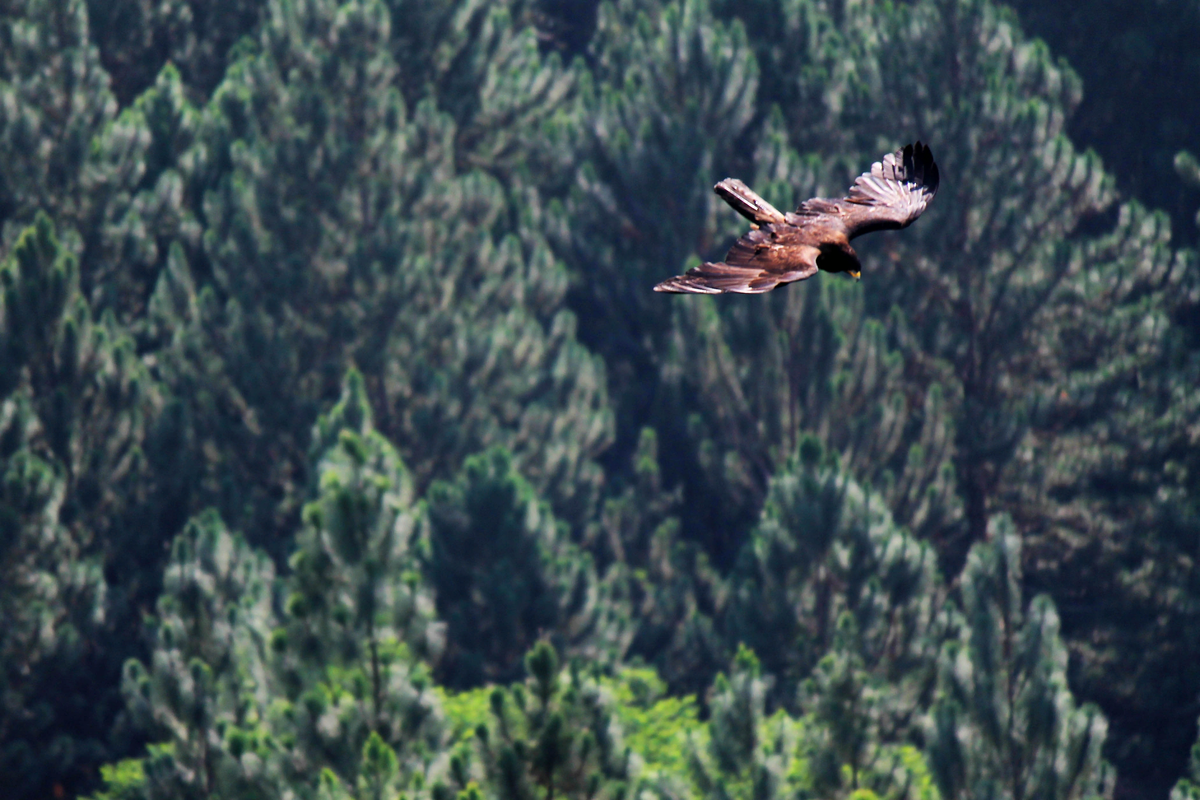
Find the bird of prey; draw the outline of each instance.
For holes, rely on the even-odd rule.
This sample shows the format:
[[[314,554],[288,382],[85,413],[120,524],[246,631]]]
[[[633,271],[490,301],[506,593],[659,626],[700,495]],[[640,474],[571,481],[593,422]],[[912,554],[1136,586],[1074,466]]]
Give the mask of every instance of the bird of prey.
[[[802,203],[795,212],[783,214],[737,179],[728,178],[716,184],[714,191],[753,224],[751,230],[736,241],[722,263],[704,263],[653,287],[656,292],[717,294],[727,292],[756,294],[769,291],[781,284],[808,279],[819,270],[850,273],[856,280],[860,277],[860,262],[849,240],[872,231],[905,228],[917,219],[932,200],[938,188],[939,175],[929,147],[918,141],[887,155],[856,179],[847,196],[840,199],[813,198]]]

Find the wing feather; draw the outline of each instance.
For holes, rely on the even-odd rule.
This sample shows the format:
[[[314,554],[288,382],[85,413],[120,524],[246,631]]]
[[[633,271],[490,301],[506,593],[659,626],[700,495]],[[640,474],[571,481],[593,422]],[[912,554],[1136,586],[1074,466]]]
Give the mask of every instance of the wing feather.
[[[939,172],[929,147],[918,141],[915,145],[907,145],[872,165],[871,170],[856,179],[846,198],[835,203],[845,222],[850,238],[879,230],[905,228],[917,219],[936,195],[939,182]]]
[[[761,293],[769,291],[780,284],[806,279],[817,272],[816,258],[821,254],[819,249],[802,240],[799,229],[781,222],[753,230],[741,237],[731,248],[722,263],[705,263],[655,286],[655,291],[697,293]]]

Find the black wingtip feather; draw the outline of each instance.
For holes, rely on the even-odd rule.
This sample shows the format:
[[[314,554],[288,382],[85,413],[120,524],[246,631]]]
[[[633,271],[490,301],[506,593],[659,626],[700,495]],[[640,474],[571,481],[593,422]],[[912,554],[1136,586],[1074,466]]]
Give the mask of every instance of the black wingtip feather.
[[[930,195],[936,195],[940,178],[939,171],[930,147],[919,140],[914,144],[906,145],[903,149],[903,162],[909,174],[915,181],[928,190]]]

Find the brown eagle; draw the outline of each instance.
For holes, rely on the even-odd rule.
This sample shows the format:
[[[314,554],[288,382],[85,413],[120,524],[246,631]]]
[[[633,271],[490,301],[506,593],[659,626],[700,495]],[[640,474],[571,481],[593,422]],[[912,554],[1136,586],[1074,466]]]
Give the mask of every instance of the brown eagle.
[[[820,270],[848,273],[858,280],[861,265],[849,240],[872,231],[905,228],[918,218],[936,194],[940,177],[929,147],[918,141],[887,155],[856,179],[847,196],[841,199],[812,198],[802,203],[794,213],[783,214],[737,179],[728,178],[716,184],[713,191],[754,224],[752,230],[737,240],[721,263],[706,263],[656,285],[654,291],[680,293],[765,293],[784,283],[805,280]]]

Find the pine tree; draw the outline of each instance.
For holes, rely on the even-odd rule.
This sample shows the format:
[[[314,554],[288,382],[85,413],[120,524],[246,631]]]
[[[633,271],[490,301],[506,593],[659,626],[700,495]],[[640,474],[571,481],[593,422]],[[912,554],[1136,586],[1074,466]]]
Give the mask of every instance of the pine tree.
[[[1007,3],[1015,9],[1028,36],[1044,39],[1058,57],[1067,59],[1083,80],[1084,98],[1069,123],[1068,132],[1077,144],[1096,149],[1114,174],[1122,193],[1148,206],[1165,210],[1171,217],[1175,243],[1195,247],[1198,231],[1191,226],[1199,195],[1196,188],[1181,187],[1172,174],[1172,156],[1182,147],[1196,147],[1195,131],[1200,125],[1192,88],[1200,74],[1200,58],[1189,45],[1200,30],[1200,10],[1193,3],[1172,3],[1162,8],[1170,13],[1155,13],[1155,9],[1127,0],[1095,0],[1057,9],[1026,0]],[[1148,81],[1141,78],[1145,66],[1169,57],[1176,66],[1170,81]],[[1134,122],[1123,111],[1134,106],[1157,123],[1151,130]]]
[[[275,619],[272,607],[273,567],[264,555],[249,548],[241,538],[229,532],[214,511],[194,518],[175,541],[151,629],[153,644],[148,664],[134,659],[126,664],[123,686],[134,721],[156,741],[144,763],[145,798],[206,798],[214,796],[273,797],[275,752],[280,748],[266,726],[266,712],[271,699],[269,644]]]
[[[669,491],[663,486],[657,434],[648,427],[640,435],[631,470],[620,470],[628,482],[618,490],[611,488],[598,524],[600,540],[591,546],[600,553],[598,563],[612,569],[610,576],[629,605],[633,630],[626,657],[650,660],[675,693],[702,691],[727,658],[726,645],[712,622],[727,595],[726,584],[696,543],[682,539],[679,512],[683,494],[679,488]]]
[[[50,219],[41,214],[34,225],[24,231],[3,269],[3,337],[0,341],[3,375],[0,391],[4,396],[24,395],[38,423],[26,445],[59,464],[66,479],[65,521],[97,529],[110,523],[120,504],[122,484],[136,474],[140,460],[139,444],[153,399],[153,389],[133,348],[133,342],[108,314],[97,321],[79,290],[78,260],[59,242]]]
[[[597,89],[585,98],[583,164],[551,237],[577,277],[573,303],[581,314],[583,339],[606,355],[619,419],[617,454],[632,450],[637,429],[651,423],[671,456],[664,466],[668,485],[681,480],[687,496],[682,518],[686,538],[697,540],[718,563],[731,563],[745,532],[760,510],[771,474],[784,464],[805,429],[813,431],[886,493],[903,521],[929,531],[956,527],[960,515],[950,465],[954,432],[943,414],[943,393],[935,384],[904,392],[895,391],[903,360],[894,351],[906,328],[896,320],[882,326],[868,323],[860,290],[822,281],[768,298],[670,299],[647,292],[655,281],[697,257],[715,258],[743,225],[709,190],[713,181],[728,174],[742,175],[784,206],[810,195],[821,171],[797,155],[771,93],[780,89],[776,73],[761,81],[752,48],[771,60],[757,38],[776,21],[756,27],[716,21],[706,2],[690,2],[637,9],[619,4],[600,13],[593,60]],[[789,42],[790,54],[804,50]]]
[[[817,175],[820,193],[839,192],[864,165],[911,137],[932,141],[946,181],[929,213],[904,235],[863,240],[866,315],[905,323],[888,327],[904,362],[905,394],[920,397],[938,384],[951,445],[947,449],[966,524],[928,529],[946,572],[958,573],[970,543],[983,537],[990,514],[1007,510],[1028,538],[1026,583],[1053,593],[1063,611],[1064,634],[1084,663],[1081,692],[1104,703],[1114,721],[1113,750],[1127,767],[1151,754],[1180,764],[1193,732],[1165,711],[1196,691],[1176,668],[1191,656],[1170,655],[1151,641],[1190,648],[1190,638],[1148,633],[1143,620],[1160,616],[1168,627],[1189,628],[1187,604],[1168,602],[1166,595],[1193,589],[1175,565],[1194,556],[1184,533],[1192,504],[1184,476],[1195,412],[1184,387],[1195,375],[1187,322],[1195,305],[1187,258],[1171,251],[1167,220],[1132,204],[1116,206],[1111,179],[1093,154],[1078,152],[1066,137],[1064,125],[1080,102],[1079,79],[1037,42],[1024,39],[1009,11],[984,0],[910,4],[789,2],[767,4],[804,47],[790,49],[774,29],[754,42],[763,62],[794,65],[780,73],[795,82],[777,91],[805,102],[786,104],[788,144],[823,155]],[[1119,652],[1131,658],[1115,671],[1140,675],[1138,689],[1100,677]],[[1159,706],[1148,701],[1165,685],[1179,688]],[[1171,780],[1166,772],[1149,780],[1163,792]]]
[[[334,399],[338,377],[352,358],[362,369],[378,411],[376,423],[400,448],[420,487],[456,468],[466,455],[492,443],[508,443],[533,481],[574,521],[583,518],[594,499],[600,471],[590,460],[609,438],[600,364],[574,341],[574,320],[560,309],[565,280],[546,247],[508,224],[515,214],[500,183],[459,158],[456,123],[428,96],[408,103],[400,90],[406,75],[391,50],[392,21],[387,8],[376,1],[339,6],[317,1],[271,8],[255,52],[240,59],[216,93],[198,136],[188,195],[202,196],[205,231],[202,257],[188,260],[200,288],[187,351],[163,353],[170,384],[193,404],[188,413],[219,459],[208,465],[220,505],[232,515],[279,527],[294,513],[305,478],[305,430],[321,403]],[[188,386],[218,387],[194,394]]]
[[[315,471],[320,477],[283,584],[285,616],[276,614],[274,571],[268,559],[228,532],[213,510],[195,518],[175,542],[153,628],[154,641],[148,665],[135,660],[126,667],[125,686],[133,718],[153,742],[142,762],[143,779],[130,781],[137,797],[229,796],[373,797],[420,789],[435,775],[445,733],[425,658],[437,659],[442,627],[432,619],[431,594],[417,570],[423,542],[409,476],[395,449],[374,430],[361,374],[348,372],[341,401],[319,419],[313,434]]]
[[[800,705],[806,709],[804,734],[801,745],[807,767],[804,789],[817,797],[853,796],[866,790],[881,798],[936,798],[937,793],[930,767],[912,742],[915,737],[897,726],[896,708],[911,704],[911,698],[904,697],[904,682],[891,683],[877,672],[870,671],[862,655],[861,637],[854,616],[844,612],[838,619],[832,646],[801,686]]]
[[[1059,634],[1058,618],[1052,599],[1041,594],[1025,606],[1021,586],[1021,545],[1012,522],[1004,516],[992,521],[988,541],[972,548],[961,582],[964,624],[960,639],[947,643],[940,658],[938,697],[930,712],[928,754],[942,797],[1087,798],[1111,794],[1110,771],[1100,757],[1108,723],[1094,705],[1077,706],[1066,682],[1066,651]]]
[[[85,291],[100,307],[111,310],[137,333],[144,349],[155,349],[162,344],[155,331],[146,330],[147,302],[161,276],[172,246],[184,247],[193,260],[199,252],[201,229],[197,217],[201,198],[186,179],[197,157],[193,151],[202,115],[186,98],[186,90],[178,70],[168,63],[159,74],[153,84],[95,136],[87,171],[87,217],[82,232],[81,270],[85,278]]]
[[[509,682],[522,676],[524,653],[544,634],[570,655],[604,663],[620,658],[629,642],[628,613],[610,580],[598,576],[591,556],[571,542],[568,530],[535,495],[531,486],[515,469],[511,456],[499,447],[468,458],[455,482],[435,482],[426,499],[430,547],[425,569],[435,592],[438,616],[447,623],[447,649],[440,667],[441,681],[450,688],[465,688],[489,682]]]
[[[83,558],[81,543],[60,520],[66,490],[62,468],[25,447],[11,451],[11,446],[30,434],[36,422],[26,399],[17,394],[0,401],[4,447],[0,454],[0,616],[4,621],[0,645],[0,768],[13,779],[7,791],[17,798],[41,796],[54,782],[79,782],[88,767],[107,757],[105,720],[107,677],[90,681],[87,638],[104,619],[105,584],[97,562]]]
[[[694,736],[690,742],[689,769],[693,792],[688,794],[716,800],[770,800],[791,795],[796,787],[791,785],[801,774],[798,730],[794,720],[781,713],[767,719],[765,713],[765,703],[771,680],[761,675],[759,662],[751,650],[739,646],[729,674],[719,673],[713,685],[710,699],[711,713],[708,742]]]
[[[1045,377],[1079,369],[1072,347],[1037,348],[1038,341],[1105,335],[1116,345],[1137,351],[1136,332],[1124,321],[1161,302],[1180,274],[1149,228],[1159,225],[1133,206],[1123,212],[1109,237],[1094,236],[1098,215],[1112,204],[1112,183],[1093,154],[1078,154],[1063,133],[1064,121],[1079,101],[1078,78],[1051,58],[1041,43],[1022,41],[1011,15],[985,0],[907,5],[857,4],[809,44],[813,68],[799,73],[802,94],[820,98],[824,114],[806,114],[807,124],[789,127],[789,140],[847,160],[845,175],[821,178],[839,184],[896,143],[857,131],[886,131],[901,139],[934,136],[944,174],[967,177],[940,194],[926,221],[899,236],[864,244],[874,265],[866,309],[877,318],[901,307],[914,347],[900,349],[910,366],[943,384],[955,426],[954,461],[967,524],[961,540],[941,544],[944,561],[955,573],[968,543],[983,537],[990,511],[1003,506],[1010,488],[1005,472],[1030,436],[1050,434],[1036,428],[1036,402]],[[853,75],[840,75],[835,64],[843,47],[855,53]],[[1090,304],[1120,312],[1110,320],[1075,310]],[[1147,260],[1134,277],[1127,275],[1130,257]],[[1103,373],[1112,381],[1123,373],[1110,369]]]
[[[1191,332],[1177,321],[1186,320],[1196,304],[1190,263],[1169,250],[1166,219],[1131,208],[1121,210],[1116,231],[1100,240],[1088,256],[1107,267],[1091,277],[1091,299],[1060,318],[1057,332],[1075,353],[1042,389],[1033,419],[1036,438],[1029,437],[1010,470],[1014,508],[1037,523],[1028,527],[1026,582],[1031,591],[1049,591],[1061,610],[1063,631],[1079,664],[1077,689],[1084,697],[1100,702],[1111,722],[1108,753],[1120,769],[1121,791],[1166,792],[1186,760],[1195,730],[1173,710],[1200,691],[1194,672],[1185,667],[1200,644],[1191,631],[1196,629],[1193,599],[1200,590],[1190,567],[1198,556],[1193,422],[1198,410],[1188,386],[1194,385],[1198,366]],[[1162,285],[1166,298],[1151,289]]]
[[[139,497],[144,470],[141,448],[148,417],[155,403],[154,390],[127,334],[107,314],[97,320],[80,291],[78,261],[60,241],[49,218],[42,213],[19,238],[0,270],[0,454],[5,537],[0,559],[5,574],[0,601],[6,609],[2,648],[5,655],[5,698],[0,737],[6,756],[26,763],[17,771],[29,777],[21,792],[42,792],[51,778],[79,781],[82,765],[103,759],[115,699],[111,685],[119,668],[110,654],[125,655],[103,627],[106,615],[106,583],[101,573],[106,539]]]
[[[905,735],[926,703],[932,685],[937,649],[953,624],[944,611],[945,596],[932,548],[895,524],[881,498],[849,477],[832,458],[824,456],[819,442],[811,436],[803,440],[796,458],[774,480],[759,524],[751,534],[732,577],[731,597],[722,625],[727,640],[744,642],[760,654],[765,671],[779,683],[774,699],[793,705],[798,688],[834,644],[851,651],[840,657],[859,659],[861,668],[889,686],[886,708],[880,708],[884,737],[893,742]],[[842,615],[849,615],[852,633],[840,632]]]
[[[87,15],[83,0],[37,0],[0,9],[0,108],[0,160],[5,166],[0,182],[0,241],[10,247],[23,227],[31,223],[38,210],[49,214],[57,226],[79,229],[86,213],[85,176],[93,138],[116,116],[117,105],[108,88],[108,78],[89,39]]]
[[[170,0],[153,3],[146,0],[117,0],[113,2],[90,0],[87,4],[91,38],[99,52],[100,61],[111,78],[113,93],[124,108],[153,84],[164,67],[170,65],[179,70],[191,98],[206,99],[224,76],[230,50],[244,37],[251,37],[268,4],[261,0],[233,0],[217,3],[192,0]]]
[[[424,99],[433,99],[454,122],[454,153],[459,165],[484,170],[501,181],[521,201],[537,200],[525,193],[531,188],[563,181],[561,120],[555,120],[573,105],[579,70],[565,67],[556,51],[544,57],[539,42],[545,41],[546,24],[553,26],[553,15],[544,12],[545,0],[507,0],[497,3],[462,0],[431,2],[427,0],[386,0],[392,19],[392,46],[398,66],[400,88],[406,103],[414,107]]]
[[[476,726],[473,737],[455,749],[449,770],[450,782],[432,790],[434,798],[471,797],[473,783],[475,792],[509,800],[568,798],[615,800],[637,796],[636,759],[623,741],[611,691],[590,670],[575,662],[563,670],[554,647],[543,641],[536,644],[524,658],[529,678],[506,689],[498,687],[488,692],[489,718]]]
[[[287,701],[274,711],[296,745],[287,765],[292,781],[311,780],[316,769],[329,768],[349,788],[364,781],[376,787],[404,785],[424,770],[441,745],[443,731],[426,660],[437,661],[443,627],[434,621],[430,589],[417,571],[425,546],[417,507],[413,504],[411,479],[396,450],[374,428],[361,374],[349,371],[340,402],[318,420],[313,436],[318,481],[316,498],[304,508],[305,525],[289,563],[292,571],[287,581],[287,623],[274,636],[276,667]]]
[[[962,512],[950,459],[954,452],[954,426],[946,417],[948,401],[938,383],[914,391],[915,399],[901,391],[905,364],[900,350],[888,344],[906,329],[899,314],[881,324],[864,314],[862,290],[832,277],[810,282],[802,292],[781,292],[746,302],[716,303],[712,300],[679,304],[674,346],[680,364],[670,370],[666,385],[673,396],[693,398],[688,430],[699,468],[694,480],[704,490],[698,494],[732,525],[761,509],[771,476],[782,469],[805,435],[813,435],[843,459],[848,470],[876,488],[899,521],[930,537],[959,527]]]
[[[552,204],[546,219],[552,243],[571,269],[573,281],[572,306],[580,313],[582,340],[606,357],[610,389],[617,411],[619,437],[614,452],[622,459],[633,453],[641,427],[654,426],[670,459],[664,465],[668,487],[680,479],[676,453],[689,452],[686,412],[664,402],[659,389],[661,362],[671,327],[665,299],[648,291],[659,277],[683,267],[688,258],[711,247],[711,217],[716,205],[707,188],[735,155],[735,145],[751,123],[757,69],[740,26],[725,27],[714,21],[703,0],[679,4],[620,4],[602,6],[592,47],[593,79],[584,86],[583,109],[573,123],[580,153],[575,180],[563,202]],[[684,512],[701,516],[718,508],[689,497]],[[716,540],[726,531],[717,524],[707,535]],[[718,556],[719,544],[703,542],[710,553]],[[685,530],[695,523],[685,517]]]

